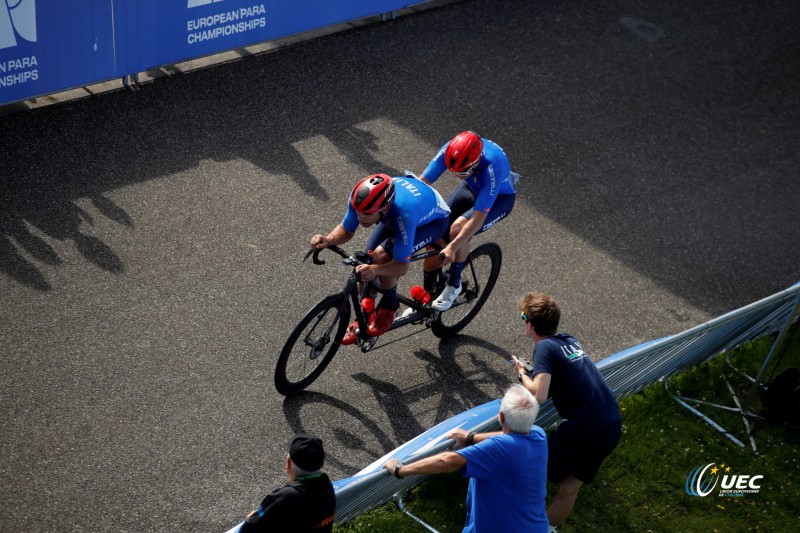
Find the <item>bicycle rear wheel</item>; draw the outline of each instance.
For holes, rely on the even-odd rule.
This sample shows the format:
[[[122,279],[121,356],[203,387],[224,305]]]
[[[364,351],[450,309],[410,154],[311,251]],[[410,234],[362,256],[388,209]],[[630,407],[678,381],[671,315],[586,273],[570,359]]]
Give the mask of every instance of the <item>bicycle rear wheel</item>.
[[[441,313],[433,322],[431,328],[434,335],[441,338],[447,337],[457,333],[465,327],[479,312],[491,293],[499,276],[502,260],[502,253],[500,247],[494,243],[484,243],[476,248],[471,252],[462,272],[461,281],[463,289],[450,309]]]
[[[280,354],[276,365],[274,381],[278,392],[287,396],[298,392],[309,386],[324,370],[337,352],[348,326],[350,314],[350,304],[344,305],[345,294],[339,293],[325,298],[308,312],[291,333]]]

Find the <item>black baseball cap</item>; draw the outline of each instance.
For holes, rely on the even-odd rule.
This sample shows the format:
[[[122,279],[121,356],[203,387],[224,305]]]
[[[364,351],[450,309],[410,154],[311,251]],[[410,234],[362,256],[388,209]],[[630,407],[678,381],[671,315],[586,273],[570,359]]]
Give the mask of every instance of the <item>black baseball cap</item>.
[[[292,461],[298,468],[309,472],[313,472],[321,469],[324,461],[324,452],[321,439],[313,435],[307,434],[298,434],[289,441],[289,454]]]

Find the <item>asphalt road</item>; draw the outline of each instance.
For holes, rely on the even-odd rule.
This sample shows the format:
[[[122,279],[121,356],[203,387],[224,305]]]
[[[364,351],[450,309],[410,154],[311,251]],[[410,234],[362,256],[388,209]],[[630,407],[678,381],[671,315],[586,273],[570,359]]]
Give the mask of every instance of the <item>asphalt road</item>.
[[[529,353],[514,303],[528,289],[553,293],[563,306],[562,329],[578,335],[596,360],[660,335],[673,334],[783,289],[800,280],[800,39],[797,1],[609,1],[601,5],[578,1],[477,0],[440,7],[141,86],[0,118],[0,406],[0,529],[4,531],[224,531],[256,505],[264,493],[282,484],[286,441],[297,430],[322,435],[328,451],[327,470],[333,478],[346,477],[444,418],[500,396],[515,376],[505,362],[511,353]],[[503,145],[522,181],[514,214],[482,238],[500,243],[505,255],[500,281],[482,314],[459,336],[444,342],[412,328],[389,334],[370,355],[344,348],[311,390],[286,400],[272,386],[275,358],[290,329],[315,301],[339,288],[347,271],[333,260],[323,267],[299,263],[310,236],[340,222],[349,188],[364,174],[422,169],[442,144],[462,129],[473,129]],[[446,195],[457,183],[447,175],[436,185]]]

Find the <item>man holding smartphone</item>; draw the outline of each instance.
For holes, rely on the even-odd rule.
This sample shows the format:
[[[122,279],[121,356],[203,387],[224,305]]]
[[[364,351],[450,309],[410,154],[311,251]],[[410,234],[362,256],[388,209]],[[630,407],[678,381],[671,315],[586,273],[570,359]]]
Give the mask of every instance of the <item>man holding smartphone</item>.
[[[535,342],[531,366],[522,358],[513,357],[517,374],[522,385],[534,395],[540,404],[552,396],[554,407],[564,420],[548,437],[548,481],[559,484],[559,490],[546,513],[552,526],[558,526],[568,517],[574,506],[578,492],[583,484],[592,482],[602,462],[615,448],[620,440],[622,428],[621,413],[614,394],[593,362],[577,340],[568,333],[557,333],[560,320],[560,307],[550,295],[530,292],[520,300],[519,306],[525,325],[526,336]]]

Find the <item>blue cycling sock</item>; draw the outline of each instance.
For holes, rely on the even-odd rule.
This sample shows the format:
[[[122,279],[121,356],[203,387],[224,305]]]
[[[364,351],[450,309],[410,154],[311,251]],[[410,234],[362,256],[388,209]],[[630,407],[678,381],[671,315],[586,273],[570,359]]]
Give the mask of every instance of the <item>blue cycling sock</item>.
[[[456,288],[460,286],[461,282],[461,273],[465,263],[463,262],[452,262],[450,268],[449,273],[448,284]]]
[[[397,298],[397,290],[396,286],[394,287],[383,291],[383,296],[381,300],[380,306],[389,309],[398,309],[399,305]]]
[[[436,283],[440,270],[436,270],[431,272],[423,271],[423,289],[428,292],[434,291],[436,287]]]

